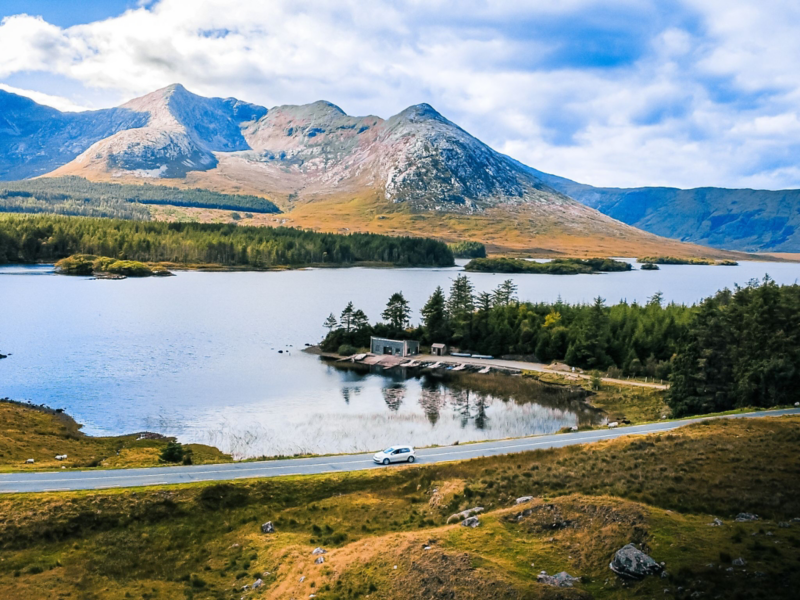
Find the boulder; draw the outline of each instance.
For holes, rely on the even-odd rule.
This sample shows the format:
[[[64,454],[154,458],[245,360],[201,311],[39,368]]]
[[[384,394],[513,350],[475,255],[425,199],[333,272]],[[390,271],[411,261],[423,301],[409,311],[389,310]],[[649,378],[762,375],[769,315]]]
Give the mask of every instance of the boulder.
[[[461,521],[469,517],[477,514],[483,511],[485,509],[482,507],[474,507],[454,514],[447,518],[447,524],[456,521]]]
[[[641,579],[648,575],[655,574],[660,574],[663,570],[663,566],[658,563],[649,556],[637,548],[632,544],[628,544],[617,551],[610,565],[611,570],[623,577],[634,579]]]
[[[26,465],[27,464],[34,464],[35,462],[36,461],[32,458],[25,460]]]
[[[317,555],[326,554],[327,552],[326,550],[320,547],[317,547],[312,551],[312,555]]]
[[[262,579],[259,578],[253,583],[252,588],[255,589],[260,588],[263,584],[263,583]]]
[[[791,525],[791,523],[789,522],[779,522],[778,525],[779,528],[789,528]]]
[[[611,422],[607,424],[608,428],[615,428],[619,426],[619,423],[617,422]]]
[[[269,521],[261,525],[261,529],[262,533],[269,534],[275,533],[275,528],[272,522],[270,521]]]
[[[559,587],[573,587],[574,583],[580,582],[580,578],[571,576],[565,572],[561,572],[555,575],[548,575],[545,571],[541,571],[537,577],[537,581],[544,584]]]
[[[718,518],[714,518],[714,519],[710,524],[709,522],[709,526],[716,526],[714,527],[722,526],[723,524],[723,522]]]
[[[526,503],[532,500],[534,498],[531,496],[525,496],[518,498],[515,500],[515,504],[519,504]]]
[[[322,564],[326,561],[325,560],[323,556],[319,556],[314,560],[315,564]]]
[[[470,516],[462,521],[461,525],[465,527],[469,527],[474,528],[479,526],[480,524],[478,517],[474,516]]]
[[[748,563],[747,562],[744,558],[740,557],[741,558],[734,559],[731,564],[734,566],[742,567],[746,565]]]
[[[739,513],[735,518],[735,522],[750,522],[759,520],[759,516],[754,514],[748,513]]]

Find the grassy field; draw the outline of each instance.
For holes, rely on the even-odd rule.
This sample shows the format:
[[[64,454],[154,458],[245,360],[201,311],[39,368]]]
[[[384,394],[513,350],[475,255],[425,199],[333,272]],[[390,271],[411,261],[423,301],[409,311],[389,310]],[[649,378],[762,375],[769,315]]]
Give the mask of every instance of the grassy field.
[[[40,407],[0,400],[0,471],[19,470],[36,470],[61,467],[72,468],[106,467],[113,468],[159,466],[159,454],[168,442],[167,438],[138,440],[139,434],[110,437],[88,437],[80,431],[80,426],[68,415]],[[185,447],[192,450],[192,460],[194,464],[232,461],[231,457],[210,446],[192,444]],[[58,462],[54,456],[67,453],[67,459]],[[26,464],[27,460],[33,458],[35,464]]]
[[[608,228],[593,222],[584,222],[574,215],[539,214],[534,207],[506,207],[487,210],[483,213],[470,215],[452,213],[414,212],[402,206],[392,205],[369,194],[354,197],[349,195],[283,206],[285,213],[276,215],[256,214],[237,223],[258,226],[290,226],[337,233],[366,232],[398,236],[412,235],[429,237],[447,242],[473,241],[483,243],[490,253],[518,256],[591,258],[598,257],[639,256],[667,251],[673,255],[686,258],[704,256],[725,259],[745,259],[748,255],[703,247],[658,237],[626,226]],[[200,208],[161,206],[150,206],[154,220],[223,223],[234,222],[229,211]],[[565,224],[571,217],[577,221]]]
[[[689,426],[671,433],[603,442],[595,444],[428,466],[390,468],[356,473],[129,490],[0,496],[0,598],[209,598],[368,598],[379,599],[448,598],[795,598],[800,576],[800,510],[800,417],[744,420],[720,420]],[[619,580],[607,567],[616,550],[630,541],[640,545],[667,569],[668,577],[650,577],[640,582]],[[536,582],[537,572],[565,571],[583,579],[574,589],[555,589]],[[448,515],[473,505],[486,507],[476,529],[446,524]],[[733,517],[744,510],[762,516],[756,523],[735,523]],[[260,523],[274,521],[276,534],[262,534]],[[324,564],[316,564],[312,549],[325,547]],[[533,495],[532,503],[516,506],[515,497]],[[264,583],[259,589],[242,589],[259,579]],[[724,521],[721,527],[709,526],[715,516]],[[745,567],[732,564],[738,557],[746,561]]]

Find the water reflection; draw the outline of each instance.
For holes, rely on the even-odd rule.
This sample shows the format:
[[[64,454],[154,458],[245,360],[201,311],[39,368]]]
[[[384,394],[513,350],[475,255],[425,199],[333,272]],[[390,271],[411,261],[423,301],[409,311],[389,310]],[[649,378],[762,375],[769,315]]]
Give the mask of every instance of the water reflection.
[[[404,383],[394,383],[383,388],[382,391],[383,397],[387,407],[392,411],[397,412],[402,404],[406,391]]]

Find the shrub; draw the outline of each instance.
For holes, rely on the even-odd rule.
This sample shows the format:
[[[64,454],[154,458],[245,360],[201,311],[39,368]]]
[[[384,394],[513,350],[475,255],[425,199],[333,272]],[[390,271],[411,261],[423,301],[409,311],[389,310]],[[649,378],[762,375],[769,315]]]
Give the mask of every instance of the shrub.
[[[160,453],[160,459],[165,462],[177,463],[182,461],[184,457],[184,450],[182,444],[171,440]]]
[[[347,344],[343,344],[339,346],[337,353],[343,356],[350,356],[357,353],[359,351],[354,346]]]

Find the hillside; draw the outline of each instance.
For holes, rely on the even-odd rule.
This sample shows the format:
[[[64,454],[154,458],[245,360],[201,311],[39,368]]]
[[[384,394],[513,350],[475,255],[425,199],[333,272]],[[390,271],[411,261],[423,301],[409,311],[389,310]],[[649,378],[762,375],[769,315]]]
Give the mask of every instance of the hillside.
[[[458,462],[325,475],[75,493],[16,494],[0,497],[0,597],[36,600],[56,597],[173,599],[308,598],[339,600],[369,597],[376,600],[436,599],[673,598],[796,598],[800,552],[797,535],[800,488],[797,473],[800,423],[796,417],[709,421],[662,434],[626,438],[594,444]],[[617,576],[608,566],[617,551],[630,542],[664,565],[665,575],[649,575],[638,581]],[[567,590],[536,581],[541,570],[551,575],[563,571],[579,579]],[[477,528],[466,527],[448,517],[461,510],[481,506]],[[756,513],[758,521],[736,522],[738,513]],[[260,525],[272,521],[275,533],[262,533]]]
[[[229,219],[230,212],[239,210],[254,213],[272,214],[281,212],[273,203],[259,196],[225,194],[199,189],[185,189],[149,184],[128,185],[92,182],[76,177],[49,178],[0,183],[0,212],[49,213],[76,216],[107,217],[140,220],[150,220],[151,214],[146,205],[168,205],[172,207],[197,207],[225,211]]]
[[[707,188],[685,189],[654,187],[632,188],[597,188],[538,171],[532,170],[536,175],[553,188],[613,218],[633,226],[658,235],[717,248],[750,252],[800,252],[800,190],[782,190],[778,191],[743,189]]]
[[[230,98],[203,98],[176,84],[129,102],[114,111],[75,114],[61,113],[5,92],[0,98],[20,105],[20,110],[3,115],[16,134],[17,148],[35,142],[45,148],[49,130],[58,125],[57,148],[41,150],[48,159],[35,169],[29,165],[32,154],[8,154],[1,179],[27,177],[46,172],[52,176],[77,175],[97,182],[150,183],[179,188],[201,188],[224,193],[256,195],[272,201],[286,213],[279,219],[261,218],[260,225],[284,224],[336,232],[352,231],[433,236],[448,241],[472,240],[486,243],[494,251],[543,255],[635,255],[665,253],[676,256],[729,255],[666,240],[611,219],[549,187],[534,171],[487,146],[425,104],[413,106],[388,119],[349,116],[328,101],[269,109]],[[199,210],[153,210],[159,219],[225,220],[210,207]],[[65,153],[61,139],[78,119],[100,120]],[[111,118],[114,127],[102,125]]]

